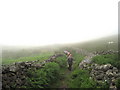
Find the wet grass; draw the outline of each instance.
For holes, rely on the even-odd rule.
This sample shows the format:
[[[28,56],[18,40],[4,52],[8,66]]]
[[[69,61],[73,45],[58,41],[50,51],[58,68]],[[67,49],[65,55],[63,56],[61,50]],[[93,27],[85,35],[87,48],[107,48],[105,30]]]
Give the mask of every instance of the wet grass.
[[[52,52],[48,53],[42,53],[38,55],[25,57],[21,57],[17,59],[4,59],[2,60],[2,64],[5,65],[11,64],[17,62],[31,61],[38,60],[42,61],[47,59],[55,53],[50,53]]]
[[[108,64],[108,63],[118,68],[119,70],[120,68],[120,61],[118,57],[118,54],[108,54],[106,55],[102,55],[96,56],[93,58],[93,62],[97,63],[98,64]]]

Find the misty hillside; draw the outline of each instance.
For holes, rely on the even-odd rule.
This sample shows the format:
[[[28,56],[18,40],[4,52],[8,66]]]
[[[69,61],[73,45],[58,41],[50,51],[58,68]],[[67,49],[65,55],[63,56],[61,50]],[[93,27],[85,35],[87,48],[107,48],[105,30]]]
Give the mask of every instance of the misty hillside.
[[[92,46],[97,47],[103,45],[107,45],[109,41],[110,43],[111,41],[115,43],[113,44],[116,45],[118,44],[118,35],[113,35],[111,36],[105,37],[93,40],[86,41],[81,43],[77,43],[65,44],[59,44],[51,45],[39,46],[41,47],[35,46],[37,47],[33,46],[32,47],[30,46],[10,46],[4,45],[2,46],[2,50],[13,50],[28,49],[43,49],[48,48],[46,49],[52,48],[65,47],[69,46],[67,47],[71,46],[80,47],[84,47],[88,46],[86,47],[90,46],[88,47]]]
[[[98,39],[89,41],[82,43],[73,44],[74,47],[82,48],[87,50],[90,51],[96,51],[107,50],[111,50],[109,49],[114,50],[118,50],[118,35],[112,35],[114,36],[105,37]],[[108,42],[114,42],[112,43],[108,44],[110,43]]]
[[[93,40],[82,43],[66,44],[62,45],[50,45],[42,47],[8,47],[4,46],[2,52],[2,79],[3,77],[2,84],[3,82],[2,87],[5,88],[119,88],[120,84],[120,62],[118,59],[118,48],[117,49],[118,43],[117,36],[112,36],[106,37],[99,39]],[[70,64],[68,64],[68,56],[62,51],[66,51],[65,50],[69,51],[71,54],[73,58],[73,62],[71,67],[70,68]]]
[[[73,47],[76,48],[80,49],[84,49],[88,51],[92,51],[92,52],[96,51],[109,50],[109,49],[114,50],[118,50],[118,37],[117,35],[113,35],[113,36],[106,37],[94,40],[83,42],[85,43],[78,43],[70,44],[66,44],[50,45],[38,47],[25,47],[21,46],[23,47],[18,46],[20,47],[14,46],[16,47],[12,46],[3,46],[2,49],[2,55],[3,59],[6,58],[11,57],[9,58],[15,57],[17,58],[23,56],[33,56],[43,52],[48,52],[46,51],[51,52],[51,51],[54,52],[60,51],[62,50]],[[112,44],[108,44],[108,42],[112,42],[110,41],[114,42]]]

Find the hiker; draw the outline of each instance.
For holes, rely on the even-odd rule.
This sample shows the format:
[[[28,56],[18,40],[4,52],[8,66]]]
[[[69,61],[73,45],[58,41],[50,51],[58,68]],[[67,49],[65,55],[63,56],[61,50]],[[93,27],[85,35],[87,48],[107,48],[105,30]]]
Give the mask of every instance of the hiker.
[[[71,53],[67,51],[64,51],[65,55],[66,53],[68,65],[69,67],[67,68],[71,71],[72,70],[73,58]]]
[[[69,67],[68,68],[71,72],[72,68],[73,60],[72,54],[69,54],[67,60]]]

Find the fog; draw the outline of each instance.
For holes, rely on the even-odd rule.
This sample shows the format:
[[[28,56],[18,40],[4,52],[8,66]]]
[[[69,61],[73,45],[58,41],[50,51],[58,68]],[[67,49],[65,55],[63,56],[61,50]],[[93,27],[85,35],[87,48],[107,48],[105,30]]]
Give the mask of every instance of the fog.
[[[81,42],[90,40],[107,36],[113,35],[118,33],[118,1],[116,0],[34,0],[25,0],[15,1],[17,0],[3,1],[4,0],[0,1],[0,12],[1,12],[0,16],[0,20],[1,28],[0,26],[1,33],[0,37],[1,41],[0,45],[10,45],[35,46],[39,46],[53,44],[61,44],[70,43]]]

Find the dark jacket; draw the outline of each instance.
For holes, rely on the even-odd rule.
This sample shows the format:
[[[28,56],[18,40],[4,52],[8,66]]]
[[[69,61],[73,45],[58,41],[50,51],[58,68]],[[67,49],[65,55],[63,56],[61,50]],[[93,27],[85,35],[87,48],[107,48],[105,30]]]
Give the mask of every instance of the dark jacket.
[[[72,65],[73,61],[73,58],[71,57],[69,57],[68,60],[67,60],[69,65]]]

